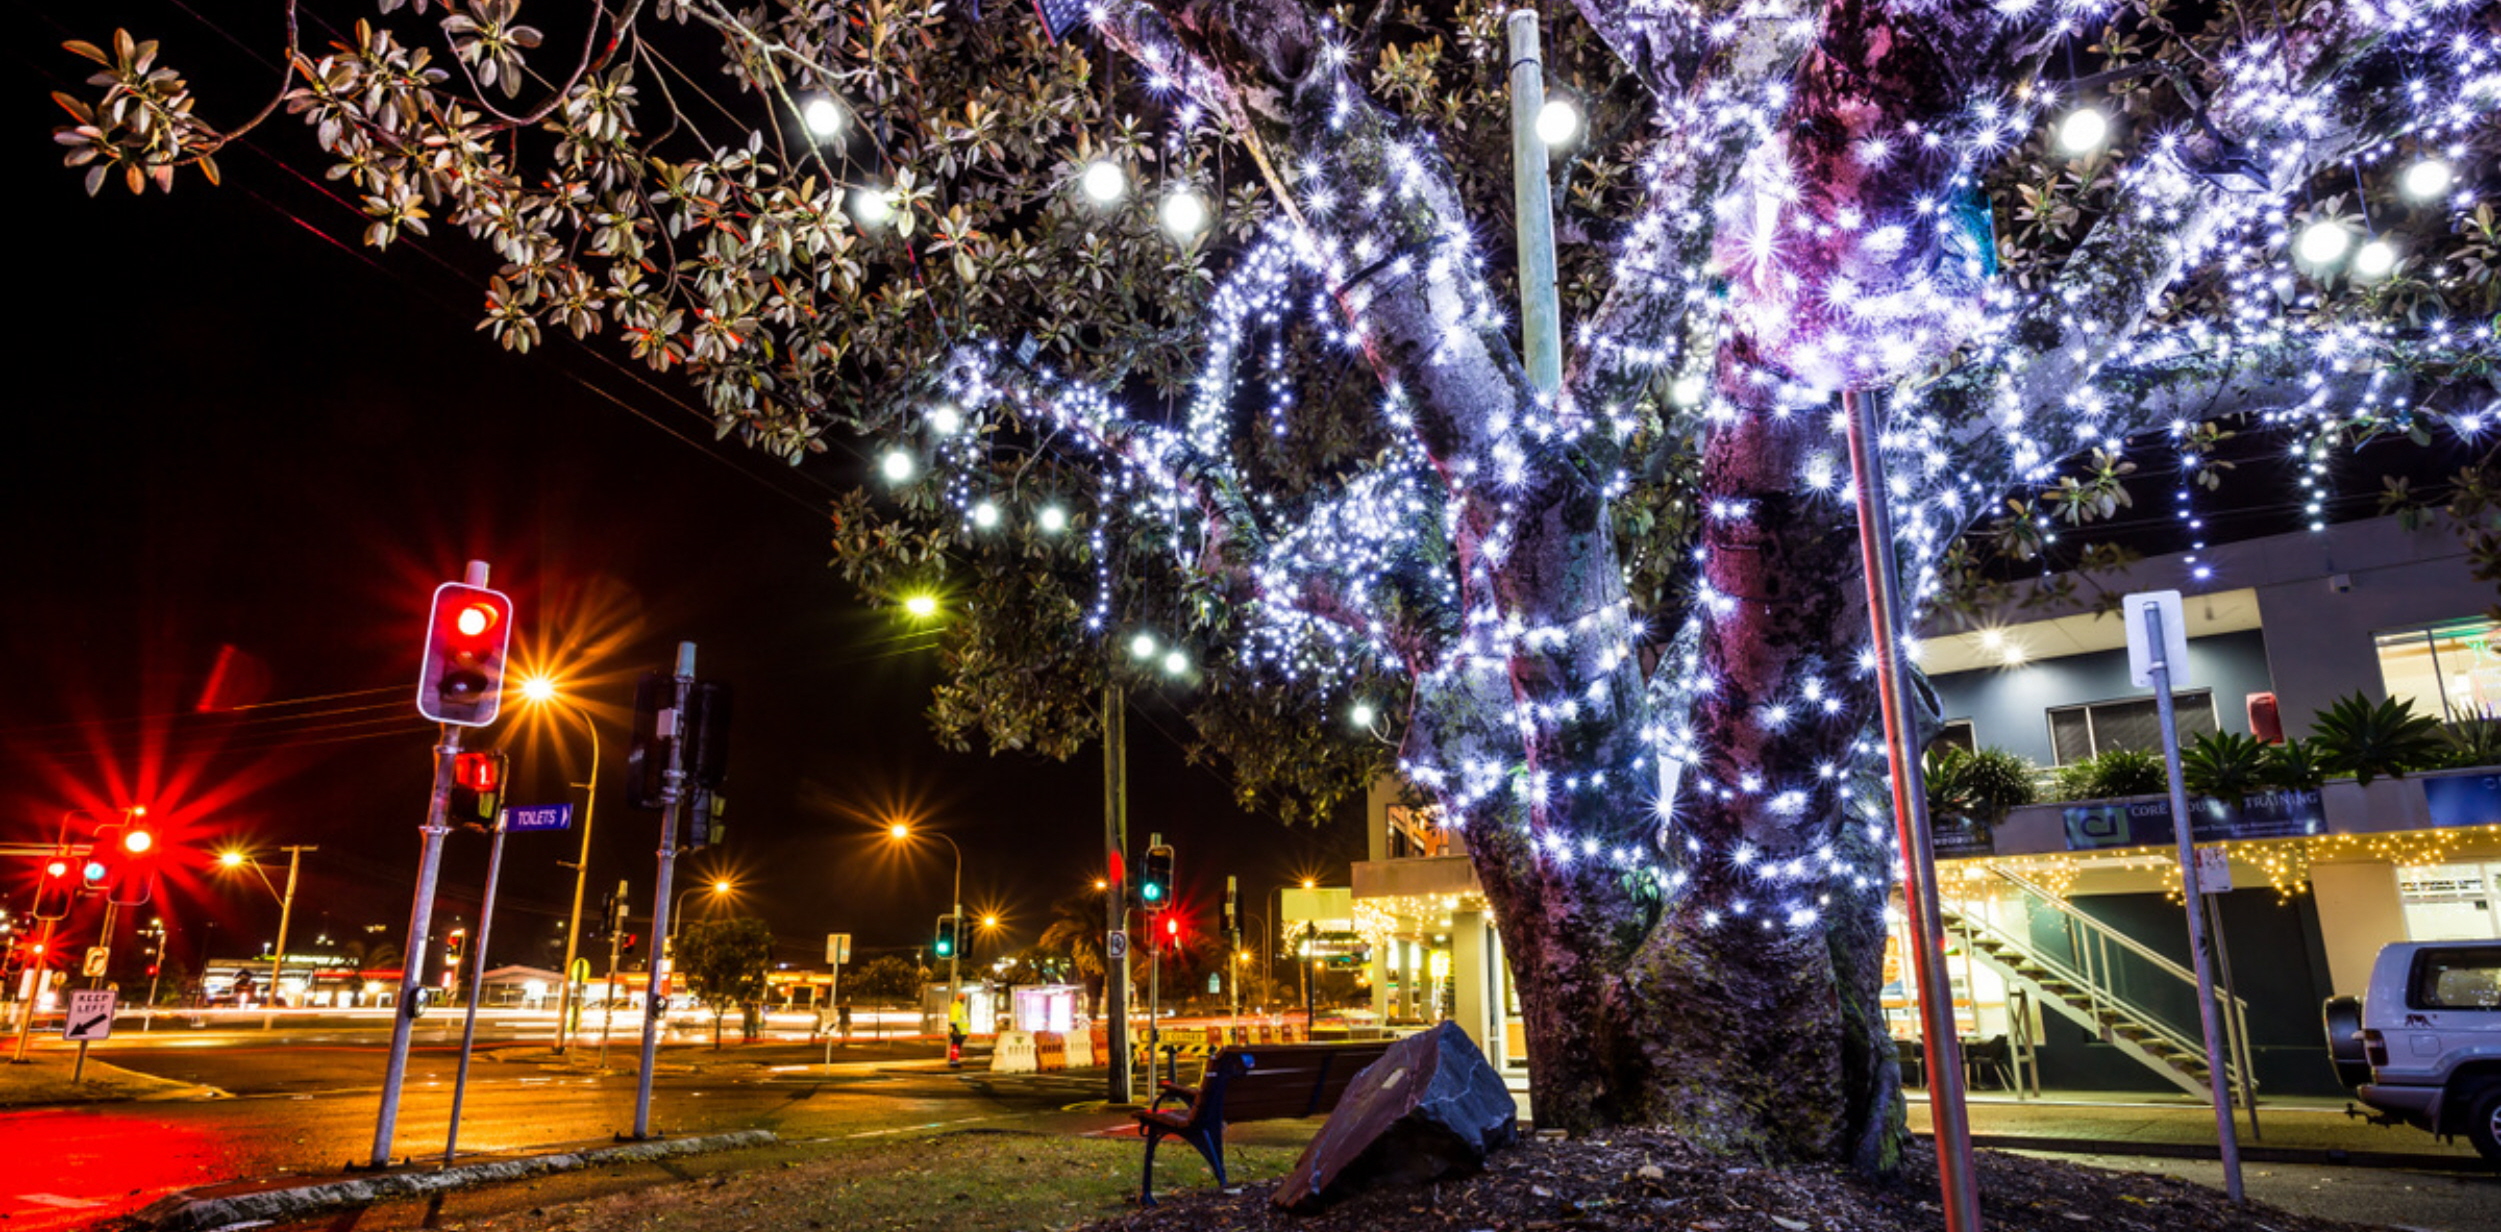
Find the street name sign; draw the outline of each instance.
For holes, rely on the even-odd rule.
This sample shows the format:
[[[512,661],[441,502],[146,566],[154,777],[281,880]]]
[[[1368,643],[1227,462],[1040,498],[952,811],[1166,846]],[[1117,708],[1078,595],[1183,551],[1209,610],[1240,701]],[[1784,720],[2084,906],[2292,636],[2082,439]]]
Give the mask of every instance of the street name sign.
[[[517,807],[506,810],[506,830],[512,832],[553,831],[570,829],[572,807],[570,803],[552,805]]]
[[[64,1041],[81,1043],[105,1040],[110,1037],[117,993],[110,989],[83,989],[70,991],[63,1033]]]
[[[829,933],[827,937],[826,954],[828,963],[837,966],[849,963],[851,948],[851,934],[843,933]]]

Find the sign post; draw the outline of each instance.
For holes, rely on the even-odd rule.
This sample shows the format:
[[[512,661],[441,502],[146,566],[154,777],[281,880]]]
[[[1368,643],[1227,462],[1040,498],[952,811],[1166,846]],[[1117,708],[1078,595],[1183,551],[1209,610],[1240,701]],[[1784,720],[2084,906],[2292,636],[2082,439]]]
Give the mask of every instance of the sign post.
[[[837,1016],[835,1021],[840,1021],[839,975],[841,966],[848,961],[851,949],[851,933],[828,933],[827,938],[827,959],[832,975],[828,991],[827,1006]],[[825,1063],[830,1066],[834,1044],[834,1032],[823,1030],[827,1019],[824,1011],[820,1010],[818,1017],[819,1028],[826,1038]]]
[[[664,1020],[668,988],[659,949],[669,934],[669,918],[681,803],[684,797],[683,722],[689,691],[694,682],[696,644],[684,641],[678,645],[675,672],[665,687],[669,700],[656,725],[657,739],[665,743],[666,751],[661,790],[662,813],[657,880],[652,927],[654,954],[648,970],[632,1140],[649,1140],[653,1074],[660,1029]]]
[[[2188,898],[2186,920],[2195,974],[2209,1082],[2228,1197],[2235,1206],[2246,1205],[2241,1170],[2213,972],[2206,941],[2204,894],[2184,784],[2172,686],[2183,678],[2177,670],[2185,667],[2185,618],[2180,594],[2175,591],[2130,594],[2123,600],[2132,679],[2139,686],[2150,685],[2155,691],[2174,827],[2176,852]]]
[[[116,991],[109,989],[70,990],[63,1030],[63,1040],[77,1043],[79,1047],[73,1069],[72,1080],[74,1084],[83,1080],[83,1068],[89,1042],[109,1039],[115,1010]]]
[[[471,970],[468,982],[463,1030],[443,1159],[446,1168],[454,1161],[475,1037],[477,1014],[481,997],[505,838],[510,825],[510,812],[499,814],[492,838],[488,869],[477,937],[470,948]]]

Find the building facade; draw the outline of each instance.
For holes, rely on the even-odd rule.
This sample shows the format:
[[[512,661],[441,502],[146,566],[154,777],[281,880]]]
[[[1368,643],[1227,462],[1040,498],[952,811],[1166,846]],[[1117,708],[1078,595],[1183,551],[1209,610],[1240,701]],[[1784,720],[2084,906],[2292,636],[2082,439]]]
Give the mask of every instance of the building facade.
[[[1917,651],[1945,723],[1941,741],[2016,752],[2049,777],[2056,769],[2110,750],[2160,748],[2152,694],[2130,683],[2123,627],[2111,600],[2131,591],[2177,589],[2185,594],[2189,656],[2176,699],[2183,740],[2214,731],[2300,738],[2339,697],[2406,698],[2419,712],[2453,722],[2501,712],[2501,631],[2489,617],[2495,589],[2475,579],[2455,533],[2386,517],[2145,561],[2086,586],[2027,594],[1986,627],[1927,630]],[[1958,1024],[1980,1085],[2204,1094],[2205,1068],[2167,798],[2056,802],[2048,794],[1991,826],[1938,826]],[[2194,806],[2193,833],[2233,888],[2205,896],[2232,977],[2230,1077],[2257,1095],[2339,1094],[2324,1051],[2318,1007],[2330,995],[2359,992],[2379,947],[2393,941],[2501,935],[2501,771],[2458,770]],[[1519,1073],[1528,1063],[1498,929],[1456,831],[1443,829],[1386,781],[1369,795],[1369,858],[1353,867],[1354,926],[1370,941],[1373,1011],[1391,1028],[1456,1020],[1497,1064]],[[1916,1022],[1896,948],[1888,963],[1887,1003],[1907,1058],[1916,1057]]]

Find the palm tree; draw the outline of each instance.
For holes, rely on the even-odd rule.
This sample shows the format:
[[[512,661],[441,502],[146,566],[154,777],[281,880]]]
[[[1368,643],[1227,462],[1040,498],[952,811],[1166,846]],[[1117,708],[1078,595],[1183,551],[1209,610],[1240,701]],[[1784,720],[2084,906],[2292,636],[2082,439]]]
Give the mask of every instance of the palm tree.
[[[1051,905],[1052,920],[1040,936],[1035,949],[1067,957],[1085,986],[1096,1013],[1101,1013],[1105,969],[1105,928],[1107,920],[1106,890],[1084,889],[1063,897]]]

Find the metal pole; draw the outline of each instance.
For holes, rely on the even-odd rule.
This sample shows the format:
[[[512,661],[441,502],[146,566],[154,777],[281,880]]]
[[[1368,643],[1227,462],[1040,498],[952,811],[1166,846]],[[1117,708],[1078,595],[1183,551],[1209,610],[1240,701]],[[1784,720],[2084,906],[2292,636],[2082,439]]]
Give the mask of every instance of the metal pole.
[[[1545,102],[1537,12],[1523,8],[1508,14],[1514,193],[1525,368],[1531,386],[1549,396],[1560,390],[1561,354],[1560,319],[1547,146],[1538,134],[1536,122]]]
[[[1948,1232],[1977,1232],[1981,1225],[1964,1090],[1964,1075],[1947,970],[1932,841],[1917,747],[1916,720],[1909,707],[1910,665],[1897,649],[1902,615],[1882,460],[1871,431],[1867,394],[1845,390],[1842,395],[1854,476],[1862,560],[1896,821],[1905,867],[1904,894],[1909,945],[1917,986],[1944,1220]]]
[[[2254,1075],[2245,1019],[2242,1015],[2223,925],[2221,906],[2217,898],[2201,894],[2207,914],[2208,930],[2213,942],[2222,999],[2227,1009],[2225,1029],[2238,1075],[2240,1099],[2248,1117],[2253,1140],[2262,1140],[2258,1119],[2254,1086]]]
[[[107,897],[101,932],[101,947],[109,954],[112,945],[117,916],[117,905]],[[80,1039],[70,1080],[75,1084],[83,1080],[83,1068],[91,1041]],[[99,971],[90,978],[89,989],[103,988],[107,981],[106,973]]]
[[[155,1003],[157,999],[164,956],[166,932],[160,919],[153,928],[156,943],[152,956],[150,989],[146,1008],[143,1017],[142,1032],[147,1033],[152,1031]]]
[[[2221,1159],[2229,1199],[2236,1206],[2246,1203],[2226,1071],[2227,1055],[2223,1047],[2211,963],[2206,942],[2202,901],[2191,901],[2185,917],[2196,979],[2211,1098],[2217,1123]],[[2187,805],[2161,609],[2149,601],[2140,606],[2147,638],[2148,674],[2155,690],[2176,848],[2184,884],[2193,899],[2203,900],[2196,865],[2192,816]]]
[[[1304,943],[1299,966],[1301,970],[1304,1006],[1306,1013],[1306,1043],[1316,1024],[1313,996],[1313,964],[1316,959],[1315,953],[1316,923],[1307,921],[1304,933]]]
[[[36,1006],[49,981],[49,963],[52,953],[57,921],[46,919],[28,972],[32,979],[20,1010],[18,1034],[12,1063],[25,1063],[29,1049]]]
[[[591,765],[589,779],[582,785],[585,793],[583,825],[577,861],[575,865],[576,877],[568,926],[554,1051],[561,1055],[567,1050],[571,1020],[578,1000],[573,982],[592,833],[594,822],[600,751],[597,727],[586,711],[575,709],[591,738]]]
[[[696,646],[684,641],[678,645],[671,705],[658,734],[669,743],[662,790],[663,809],[653,927],[655,945],[669,934],[673,871],[684,772],[682,760],[683,711],[694,675]],[[650,1139],[650,1106],[659,1029],[664,1015],[663,962],[656,952],[646,978],[646,1000],[632,1137],[637,1141]]]
[[[298,886],[301,853],[318,850],[316,846],[294,845],[281,848],[290,855],[289,880],[281,902],[282,910],[273,957],[269,994],[269,1011],[264,1018],[264,1030],[273,1029],[279,1002],[282,968],[291,920],[292,902]]]
[[[603,1070],[613,1016],[613,1005],[622,936],[621,931],[612,929],[610,951],[605,984],[606,994],[603,999],[603,1017],[596,1065]],[[622,896],[620,896],[620,930],[622,926]]]
[[[493,834],[480,923],[471,951],[470,975],[462,1035],[443,1161],[447,1168],[454,1160],[476,1031],[477,1014],[480,1002],[506,833],[503,813],[499,809]]]
[[[951,1030],[956,1001],[960,993],[960,960],[964,945],[961,900],[961,876],[963,860],[960,846],[949,836],[941,834],[948,841],[955,856],[955,863],[950,920],[951,944],[949,954],[949,983],[946,1016],[946,1024]],[[973,1024],[968,1004],[966,1004],[965,1028],[968,1038]]]
[[[1106,683],[1101,705],[1104,747],[1106,876],[1105,1016],[1107,1020],[1108,1100],[1117,1106],[1134,1102],[1132,1066],[1128,1038],[1128,962],[1124,932],[1126,915],[1125,699],[1118,683]]]
[[[367,1163],[372,1169],[388,1166],[418,998],[443,841],[446,833],[449,797],[453,784],[454,763],[461,745],[460,727],[444,724],[436,751],[436,765],[426,824],[421,828],[421,856],[417,884],[413,898],[398,999],[394,1008],[392,1035],[372,1149]]]

